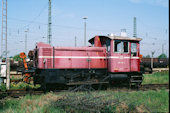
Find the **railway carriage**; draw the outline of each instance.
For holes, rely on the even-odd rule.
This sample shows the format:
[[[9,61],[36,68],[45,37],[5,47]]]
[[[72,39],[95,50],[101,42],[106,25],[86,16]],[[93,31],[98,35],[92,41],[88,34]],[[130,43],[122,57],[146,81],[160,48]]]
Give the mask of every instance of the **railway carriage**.
[[[142,74],[140,71],[140,44],[141,38],[133,38],[118,36],[95,36],[88,41],[92,46],[84,47],[54,47],[50,45],[41,42],[37,43],[35,49],[29,55],[32,60],[33,60],[34,64],[34,70],[31,75],[34,79],[34,84],[41,84],[42,86],[58,84],[59,85],[79,85],[88,83],[89,84],[100,84],[102,83],[119,84],[120,82],[129,84],[130,85],[135,84],[133,85],[139,86],[142,81]]]

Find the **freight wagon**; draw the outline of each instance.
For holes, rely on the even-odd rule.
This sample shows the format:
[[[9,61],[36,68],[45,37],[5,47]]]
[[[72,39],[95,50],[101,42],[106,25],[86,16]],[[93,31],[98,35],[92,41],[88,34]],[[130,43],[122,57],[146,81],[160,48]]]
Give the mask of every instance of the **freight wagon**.
[[[167,68],[169,65],[169,58],[153,58],[153,68]],[[143,71],[143,73],[147,72],[152,73],[151,62],[151,58],[142,58],[141,61],[140,66],[141,64],[141,71]]]

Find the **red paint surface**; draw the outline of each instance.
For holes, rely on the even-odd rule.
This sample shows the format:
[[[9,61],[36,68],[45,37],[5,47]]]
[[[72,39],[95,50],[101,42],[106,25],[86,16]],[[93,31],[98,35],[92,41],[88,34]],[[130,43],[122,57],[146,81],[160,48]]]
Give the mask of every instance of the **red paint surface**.
[[[96,47],[102,47],[101,40],[100,42],[100,37],[99,36],[95,36],[94,41],[95,48]]]
[[[137,44],[137,56],[133,57],[131,57],[131,49],[130,47],[131,45],[129,41],[129,52],[127,53],[115,53],[114,50],[114,40],[112,40],[111,43],[111,49],[109,53],[108,54],[108,71],[111,72],[139,72],[140,70],[140,66],[139,51],[139,44]]]
[[[40,46],[37,46],[38,52],[38,68],[43,69],[53,69],[51,68],[58,69],[87,69],[94,68],[96,69],[107,68],[106,52],[106,48],[104,47],[53,47],[45,45],[45,48],[43,44],[37,44]]]
[[[37,43],[38,57],[38,67],[36,68],[43,69],[103,69],[108,68],[108,71],[111,72],[140,72],[139,45],[141,44],[137,43],[137,56],[133,57],[131,57],[131,50],[130,48],[131,44],[129,41],[129,52],[127,53],[115,53],[114,50],[114,40],[111,40],[111,43],[110,48],[111,46],[110,52],[107,53],[106,48],[107,47],[53,47],[47,44],[41,43]],[[97,37],[93,40],[97,40],[96,43],[98,43],[97,46],[100,46],[101,42],[99,41],[99,37]]]

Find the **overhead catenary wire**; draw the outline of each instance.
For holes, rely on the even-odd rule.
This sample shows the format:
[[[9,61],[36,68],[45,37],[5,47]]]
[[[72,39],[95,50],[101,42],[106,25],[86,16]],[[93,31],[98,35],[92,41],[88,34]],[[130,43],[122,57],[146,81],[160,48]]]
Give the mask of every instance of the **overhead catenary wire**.
[[[20,19],[9,17],[7,18],[10,20],[21,21],[25,22],[29,22],[30,23],[31,21],[31,24],[34,24],[47,26],[49,24],[45,23],[36,21],[32,21],[28,20]],[[57,24],[59,25],[55,24],[52,24],[52,27],[56,27],[70,29],[82,30],[85,28],[81,27],[73,26],[64,25],[61,25]],[[104,29],[106,30],[102,29],[88,28],[88,30],[94,31],[98,31],[109,32],[113,32],[113,30],[109,29]]]
[[[83,30],[83,28],[72,26],[58,25],[51,25],[54,27],[58,27],[62,28],[71,29]],[[98,30],[96,29],[90,28],[87,30],[92,31],[103,31],[108,32],[112,30]],[[47,25],[47,24],[39,22],[35,22],[35,21],[31,24],[36,24]],[[149,35],[149,39],[153,39],[156,40],[159,38],[151,37]],[[139,34],[138,35],[144,38],[145,37],[147,37],[146,36]],[[31,21],[20,19],[23,21],[29,22]],[[31,32],[32,31],[28,32],[33,34],[38,32]],[[23,32],[19,30],[20,33],[24,33],[24,30]],[[19,20],[15,18],[15,20],[21,21],[20,20],[19,18]],[[18,31],[17,32],[18,34]],[[130,33],[129,32],[129,34],[130,34]],[[145,39],[146,39],[147,38],[145,38]]]
[[[38,15],[35,17],[34,17],[32,21],[31,21],[25,26],[23,28],[27,27],[33,23],[37,18],[41,16],[41,15],[45,10],[47,8],[48,4],[46,3],[40,11]]]

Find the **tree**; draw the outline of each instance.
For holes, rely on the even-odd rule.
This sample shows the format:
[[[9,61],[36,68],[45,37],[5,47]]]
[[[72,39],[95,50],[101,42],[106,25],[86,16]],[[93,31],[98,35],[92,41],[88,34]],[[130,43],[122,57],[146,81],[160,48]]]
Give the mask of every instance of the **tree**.
[[[162,53],[159,57],[158,55],[158,58],[167,58],[166,54]]]
[[[146,55],[145,58],[151,58],[150,55]]]
[[[16,61],[18,61],[22,60],[20,57],[19,53],[18,55],[16,55],[12,58]]]

